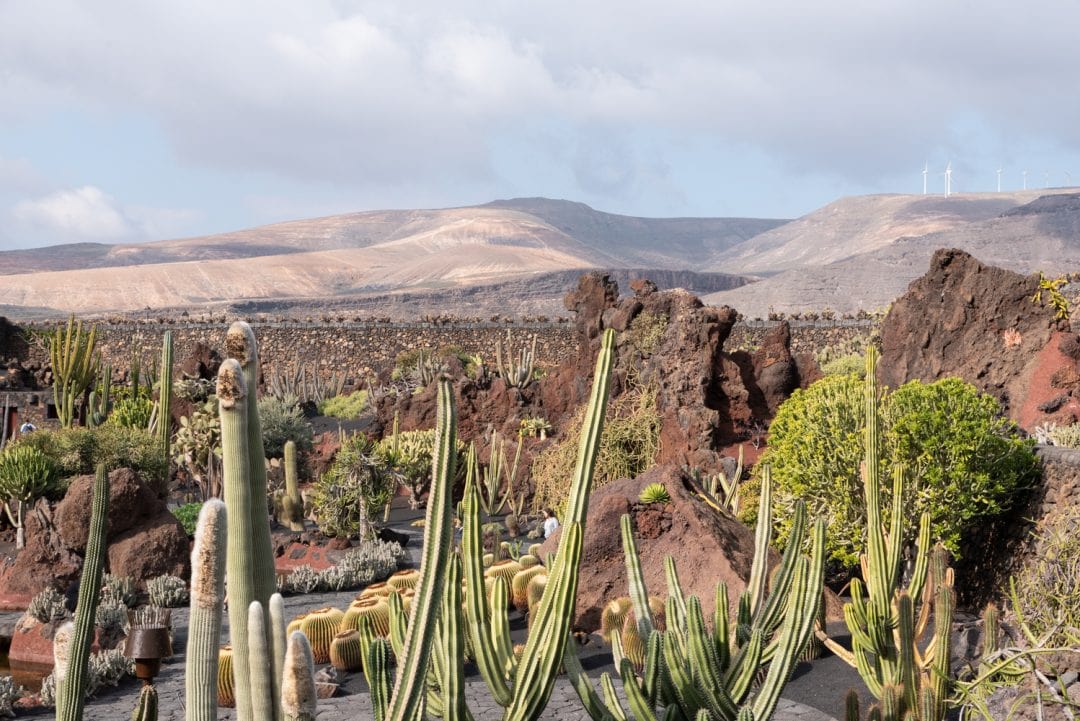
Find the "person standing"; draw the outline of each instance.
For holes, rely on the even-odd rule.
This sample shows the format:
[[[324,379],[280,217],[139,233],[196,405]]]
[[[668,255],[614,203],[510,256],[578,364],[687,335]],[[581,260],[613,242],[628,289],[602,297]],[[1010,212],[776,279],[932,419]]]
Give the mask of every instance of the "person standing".
[[[544,517],[543,525],[544,535],[545,539],[549,538],[559,527],[559,522],[551,508],[544,508],[542,512]]]

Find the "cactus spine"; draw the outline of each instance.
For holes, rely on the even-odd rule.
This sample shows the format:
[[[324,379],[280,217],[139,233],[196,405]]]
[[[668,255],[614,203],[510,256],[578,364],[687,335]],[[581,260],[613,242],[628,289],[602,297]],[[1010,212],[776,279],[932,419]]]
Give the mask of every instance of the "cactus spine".
[[[105,557],[108,518],[109,485],[105,465],[100,463],[97,467],[92,499],[90,526],[83,569],[81,577],[73,630],[67,654],[66,673],[58,679],[56,698],[57,711],[56,716],[57,721],[81,721],[84,708],[88,675],[88,663]]]
[[[286,487],[282,500],[283,520],[290,530],[301,533],[304,529],[303,510],[303,500],[298,488],[296,452],[296,443],[292,440],[288,440],[284,446],[285,483]]]
[[[77,322],[72,314],[65,332],[58,327],[50,340],[50,358],[54,380],[54,400],[61,426],[67,428],[72,426],[76,416],[75,411],[78,400],[97,376],[100,359],[95,353],[96,337],[96,327],[92,325],[88,333],[84,334],[81,321]]]
[[[225,558],[227,535],[227,515],[224,502],[212,498],[206,502],[200,511],[192,554],[192,573],[190,603],[190,614],[186,658],[185,680],[186,690],[186,721],[214,721],[217,716],[217,687],[220,639],[224,598]]]

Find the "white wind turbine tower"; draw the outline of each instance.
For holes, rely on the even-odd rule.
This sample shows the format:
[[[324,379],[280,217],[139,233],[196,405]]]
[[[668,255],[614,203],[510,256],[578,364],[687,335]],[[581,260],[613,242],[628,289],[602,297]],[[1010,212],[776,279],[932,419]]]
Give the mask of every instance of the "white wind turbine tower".
[[[1050,174],[1051,173],[1048,172],[1044,173],[1044,189],[1049,188],[1049,180]]]
[[[1072,174],[1068,171],[1063,171],[1064,173],[1066,187],[1072,187]]]
[[[997,174],[997,192],[1000,193],[1001,191],[1001,181],[1003,169],[1000,165],[996,172]]]
[[[1028,171],[1023,169],[1022,174],[1023,184],[1022,186],[1023,190],[1027,190],[1027,179]]]
[[[923,180],[923,195],[926,195],[928,191],[928,162],[924,162],[924,168],[922,172]]]
[[[945,197],[949,197],[951,194],[951,177],[952,173],[951,164],[951,160],[947,164],[944,174],[945,178]]]

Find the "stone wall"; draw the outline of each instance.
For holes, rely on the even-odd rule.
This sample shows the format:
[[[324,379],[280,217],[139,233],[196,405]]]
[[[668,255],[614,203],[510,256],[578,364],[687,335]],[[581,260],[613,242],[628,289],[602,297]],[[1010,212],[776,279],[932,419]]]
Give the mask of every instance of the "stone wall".
[[[365,322],[292,322],[288,323],[253,323],[260,345],[265,372],[294,371],[297,361],[315,366],[324,377],[343,370],[349,375],[391,367],[400,351],[455,345],[468,352],[493,357],[495,340],[504,340],[509,329],[516,348],[537,334],[537,364],[548,367],[556,365],[576,354],[571,323],[523,322],[508,324],[485,322],[444,324]],[[140,354],[143,365],[157,363],[162,335],[167,328],[173,330],[175,353],[178,362],[198,341],[221,350],[226,325],[215,323],[128,323],[98,325],[98,346],[114,368],[127,368],[133,350]],[[876,332],[875,320],[790,320],[792,353],[813,352],[829,347],[859,342]],[[764,337],[780,321],[739,321],[725,344],[725,351],[757,348]],[[44,344],[25,343],[17,334],[8,334],[21,342],[0,343],[0,360],[11,358],[42,368],[48,360]],[[49,330],[51,326],[28,326],[35,331]]]
[[[791,333],[791,353],[796,354],[805,352],[814,353],[829,347],[863,346],[868,338],[876,336],[880,321],[872,319],[837,319],[835,320],[787,320]],[[769,331],[779,325],[783,321],[756,320],[740,320],[733,328],[724,346],[724,351],[731,352],[737,350],[753,350],[760,347],[762,340]]]
[[[424,348],[433,349],[448,345],[459,346],[467,353],[484,355],[493,364],[495,343],[500,340],[505,344],[508,330],[514,350],[527,343],[533,334],[537,335],[536,361],[539,366],[554,366],[573,356],[576,348],[571,325],[567,323],[524,323],[504,324],[489,322],[454,324],[414,323],[311,323],[298,322],[252,324],[259,342],[264,373],[293,372],[301,363],[325,378],[344,372],[349,379],[359,379],[364,373],[391,368],[399,352]],[[98,346],[106,362],[119,369],[129,367],[133,352],[138,354],[144,367],[157,367],[164,331],[173,330],[174,356],[179,364],[200,341],[224,355],[223,348],[226,326],[222,324],[177,323],[173,324],[106,324],[98,326]],[[14,354],[0,346],[0,358],[13,357],[31,367],[44,368],[49,358],[43,343],[30,343]],[[32,329],[41,331],[49,328],[37,326]]]
[[[982,525],[967,539],[960,559],[956,562],[957,590],[961,603],[969,607],[981,607],[987,600],[998,599],[1008,588],[1009,577],[1016,575],[1025,564],[1031,561],[1036,550],[1032,542],[1032,533],[1044,523],[1056,517],[1080,516],[1080,450],[1049,446],[1038,446],[1037,453],[1043,465],[1041,482],[1004,517],[995,523]]]

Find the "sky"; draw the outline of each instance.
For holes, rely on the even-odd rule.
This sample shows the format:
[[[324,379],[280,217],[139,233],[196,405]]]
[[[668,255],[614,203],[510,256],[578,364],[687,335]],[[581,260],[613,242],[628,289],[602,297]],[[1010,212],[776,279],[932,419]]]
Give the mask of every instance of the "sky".
[[[922,191],[924,163],[929,192],[943,192],[945,164],[951,163],[953,192],[994,192],[1000,167],[1002,189],[1036,188],[1080,183],[1080,98],[1074,77],[1080,64],[1080,3],[1064,0],[851,0],[729,2],[724,0],[410,0],[406,2],[333,0],[159,0],[0,0],[0,250],[72,242],[133,242],[217,233],[283,220],[373,209],[451,207],[525,195],[582,201],[599,210],[636,216],[798,217],[845,195]]]

